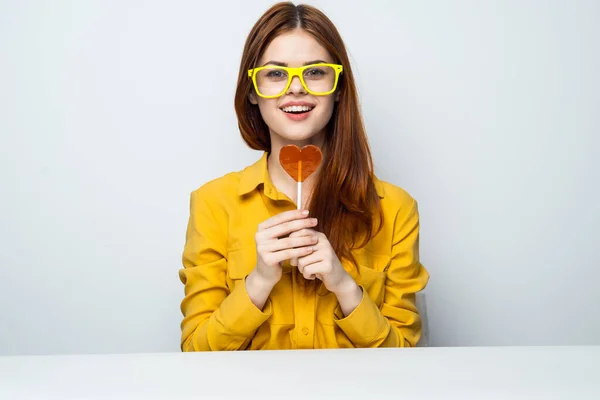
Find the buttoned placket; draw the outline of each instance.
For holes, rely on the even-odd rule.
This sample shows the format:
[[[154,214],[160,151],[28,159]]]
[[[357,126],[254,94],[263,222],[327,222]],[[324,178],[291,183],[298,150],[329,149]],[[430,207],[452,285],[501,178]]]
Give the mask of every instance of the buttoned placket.
[[[314,348],[315,323],[315,312],[316,294],[314,281],[305,280],[301,273],[297,269],[293,269],[294,305],[301,305],[301,307],[295,307],[295,324],[296,341],[298,349],[310,349]]]

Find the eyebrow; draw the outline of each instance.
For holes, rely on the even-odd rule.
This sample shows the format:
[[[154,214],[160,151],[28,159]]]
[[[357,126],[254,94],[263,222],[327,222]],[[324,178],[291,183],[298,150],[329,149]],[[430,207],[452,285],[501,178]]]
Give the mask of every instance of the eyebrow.
[[[278,61],[274,61],[272,60],[263,64],[263,66],[270,65],[274,65],[278,66],[287,67],[288,65],[288,63]],[[327,61],[321,60],[311,60],[313,61],[308,61],[303,64],[304,66],[314,64],[324,63],[328,63]]]

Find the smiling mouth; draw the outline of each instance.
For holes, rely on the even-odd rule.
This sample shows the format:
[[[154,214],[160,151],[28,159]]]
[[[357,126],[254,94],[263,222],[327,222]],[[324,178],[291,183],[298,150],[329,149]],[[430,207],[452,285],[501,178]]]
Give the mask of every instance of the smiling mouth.
[[[309,112],[314,109],[314,106],[291,106],[287,107],[279,108],[284,112],[290,114],[301,114]]]

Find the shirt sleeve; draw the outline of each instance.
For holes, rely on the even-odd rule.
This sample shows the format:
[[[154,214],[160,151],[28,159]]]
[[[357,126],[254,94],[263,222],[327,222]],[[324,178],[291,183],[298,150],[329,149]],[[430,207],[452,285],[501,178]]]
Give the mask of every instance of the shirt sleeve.
[[[340,328],[357,347],[415,347],[421,335],[421,320],[416,305],[416,293],[424,289],[429,279],[429,274],[421,264],[419,258],[419,220],[417,201],[413,200],[408,213],[397,214],[394,224],[391,261],[386,273],[385,280],[384,299],[381,308],[377,306],[367,293],[365,289],[361,287],[363,293],[361,301],[354,311],[344,318],[334,318],[335,322]]]
[[[246,290],[245,280],[231,291],[227,284],[227,236],[226,232],[227,216],[224,210],[217,205],[210,206],[208,199],[215,197],[202,187],[190,195],[190,214],[186,234],[186,239],[182,259],[184,268],[179,270],[179,277],[184,285],[185,295],[180,307],[184,317],[181,326],[182,333],[181,342],[181,351],[241,350],[247,348],[255,332],[272,315],[272,307],[269,298],[263,310],[259,310],[251,301]]]

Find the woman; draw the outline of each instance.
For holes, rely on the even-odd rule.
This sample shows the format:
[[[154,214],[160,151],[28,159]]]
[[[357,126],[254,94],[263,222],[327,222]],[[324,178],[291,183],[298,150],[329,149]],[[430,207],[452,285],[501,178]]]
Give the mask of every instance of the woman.
[[[235,99],[235,107],[242,137],[251,148],[262,151],[263,155],[255,164],[207,183],[191,194],[191,205],[180,277],[186,288],[181,307],[183,313],[181,347],[183,351],[221,350],[416,346],[421,332],[421,321],[415,303],[415,293],[423,289],[430,277],[418,258],[419,219],[416,202],[403,189],[376,178],[358,104],[357,93],[345,46],[335,27],[323,13],[309,6],[278,2],[259,19],[248,36],[242,57]],[[278,161],[281,148],[288,144],[318,146],[324,155],[320,167],[304,181],[302,203],[307,209],[296,211],[296,182],[287,174]]]

